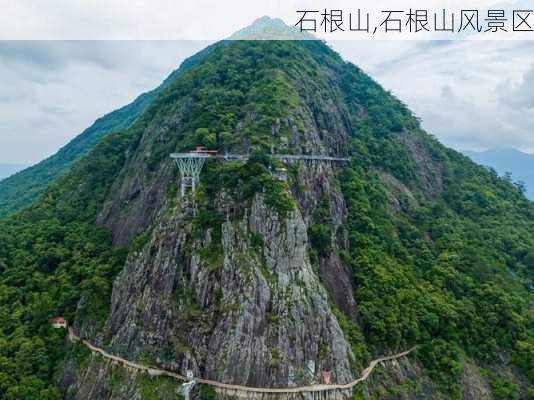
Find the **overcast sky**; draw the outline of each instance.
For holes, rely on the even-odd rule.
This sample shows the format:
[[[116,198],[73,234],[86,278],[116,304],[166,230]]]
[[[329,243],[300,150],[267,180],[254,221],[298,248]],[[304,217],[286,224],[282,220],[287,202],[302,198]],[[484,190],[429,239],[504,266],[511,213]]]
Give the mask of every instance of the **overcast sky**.
[[[345,58],[359,65],[386,88],[390,90],[402,100],[422,119],[424,127],[446,144],[456,149],[481,150],[493,147],[513,147],[534,154],[534,41],[493,41],[377,42],[361,42],[338,42],[333,45]]]
[[[123,41],[63,42],[57,41],[13,42],[0,40],[0,163],[34,163],[53,153],[88,126],[98,117],[131,101],[142,92],[154,88],[186,57],[205,47],[210,42],[192,41]],[[338,41],[330,44],[346,59],[357,64],[406,103],[423,121],[424,127],[446,144],[455,148],[479,150],[494,147],[510,146],[534,153],[534,43],[511,41],[492,42],[472,41],[442,42],[392,42]]]
[[[202,49],[214,39],[224,38],[263,15],[276,15],[292,26],[297,20],[297,10],[323,9],[326,5],[325,0],[284,0],[252,3],[248,0],[191,0],[56,0],[52,3],[35,0],[0,0],[0,163],[32,164],[54,153],[99,117],[130,102],[139,94],[155,87],[188,56]],[[423,122],[424,127],[446,144],[457,149],[480,150],[495,147],[512,147],[534,153],[534,41],[438,40],[416,41],[340,41],[338,36],[322,35],[345,59],[358,65],[407,104]],[[484,13],[488,8],[525,9],[527,0],[432,0],[434,10],[480,9]],[[372,13],[399,4],[392,0],[360,0],[357,6]],[[99,39],[118,39],[152,38],[195,39],[164,41],[121,41]],[[353,0],[338,0],[335,6],[348,12],[355,8]],[[429,6],[426,0],[410,0],[406,7]],[[41,40],[62,38],[98,39],[79,41]],[[10,41],[6,39],[41,39],[37,41]],[[429,34],[424,38],[433,39],[436,34]],[[410,38],[403,33],[398,39]]]

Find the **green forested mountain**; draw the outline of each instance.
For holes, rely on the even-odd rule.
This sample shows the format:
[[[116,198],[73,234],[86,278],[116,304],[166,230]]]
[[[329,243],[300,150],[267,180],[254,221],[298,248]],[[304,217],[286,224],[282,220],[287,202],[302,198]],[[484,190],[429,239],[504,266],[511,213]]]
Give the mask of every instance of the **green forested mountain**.
[[[415,357],[382,367],[373,378],[354,392],[355,398],[422,398],[511,399],[533,397],[534,337],[532,306],[532,275],[534,267],[534,207],[518,187],[442,145],[422,129],[407,107],[320,41],[234,41],[215,47],[158,93],[132,125],[106,136],[32,205],[0,221],[0,399],[170,399],[176,396],[174,383],[161,378],[147,379],[109,366],[80,347],[69,345],[46,322],[53,315],[65,315],[79,335],[125,358],[180,371],[191,368],[198,377],[268,388],[307,383],[301,367],[312,359],[319,370],[333,370],[334,382],[343,383],[356,378],[371,358],[419,344]],[[246,163],[209,161],[204,167],[198,190],[181,199],[177,192],[178,174],[168,154],[199,146],[251,156]],[[283,166],[271,153],[350,156],[347,164],[291,162],[285,165],[288,180],[278,179],[272,171]],[[215,394],[200,386],[194,396],[211,399]]]
[[[39,196],[55,178],[69,170],[71,165],[87,153],[106,135],[113,131],[126,128],[132,124],[155,96],[156,92],[149,92],[140,96],[132,103],[100,118],[92,125],[52,156],[0,182],[0,215],[5,215],[29,204]]]

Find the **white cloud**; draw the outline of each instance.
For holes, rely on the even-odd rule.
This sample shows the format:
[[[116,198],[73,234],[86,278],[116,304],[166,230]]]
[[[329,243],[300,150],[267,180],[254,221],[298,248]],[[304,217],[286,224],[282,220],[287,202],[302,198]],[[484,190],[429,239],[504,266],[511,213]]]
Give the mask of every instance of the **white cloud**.
[[[504,42],[458,41],[453,42],[402,42],[400,46],[391,42],[337,42],[333,45],[348,59],[359,64],[384,86],[406,103],[423,121],[423,126],[445,143],[455,148],[480,150],[492,147],[514,147],[534,153],[534,95],[534,42]]]
[[[186,57],[206,46],[207,42],[183,41],[131,41],[63,42],[51,41],[29,42],[0,42],[0,162],[34,163],[51,154],[87,127],[98,117],[128,103],[141,93],[157,86]],[[530,42],[479,42],[469,41],[447,42],[394,42],[390,41],[362,42],[332,42],[344,58],[357,64],[406,103],[423,121],[423,126],[447,145],[462,149],[480,149],[510,146],[534,153],[534,98],[534,45]]]
[[[184,58],[206,46],[207,42],[58,42],[54,41],[26,42],[0,42],[0,140],[0,161],[7,163],[34,163],[51,154],[93,123],[95,119],[130,102],[141,93],[152,89],[159,85],[168,74],[179,65]]]

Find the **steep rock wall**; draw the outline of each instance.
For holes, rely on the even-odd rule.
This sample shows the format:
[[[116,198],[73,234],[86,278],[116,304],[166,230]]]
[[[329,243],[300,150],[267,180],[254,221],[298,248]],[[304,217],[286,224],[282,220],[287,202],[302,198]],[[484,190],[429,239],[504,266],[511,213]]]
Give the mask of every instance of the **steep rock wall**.
[[[191,208],[180,206],[162,211],[151,238],[141,251],[130,255],[127,265],[114,283],[110,315],[103,331],[96,340],[115,354],[143,360],[148,358],[157,364],[182,372],[191,368],[196,375],[220,381],[263,387],[296,385],[310,382],[305,371],[308,360],[314,361],[317,375],[321,370],[333,370],[335,382],[346,383],[355,378],[351,366],[351,350],[329,304],[329,296],[310,260],[307,227],[297,206],[285,219],[265,205],[261,195],[257,195],[243,217],[237,220],[226,220],[221,227],[220,243],[215,242],[213,231],[208,230],[197,237],[193,232]],[[220,257],[214,260],[209,255],[219,245],[221,249]],[[81,399],[88,390],[82,384],[78,391]]]

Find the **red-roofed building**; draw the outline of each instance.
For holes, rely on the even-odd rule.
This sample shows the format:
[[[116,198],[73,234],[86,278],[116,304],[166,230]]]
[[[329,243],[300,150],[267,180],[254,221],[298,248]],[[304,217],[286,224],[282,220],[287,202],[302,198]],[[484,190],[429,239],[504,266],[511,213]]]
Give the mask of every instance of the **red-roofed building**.
[[[67,328],[67,322],[64,317],[59,316],[51,319],[50,320],[51,325],[55,328],[57,329],[62,328]]]
[[[209,150],[202,146],[198,146],[194,149],[196,150],[191,151],[191,153],[200,154],[210,155],[214,155],[218,154],[218,151],[216,150]]]

